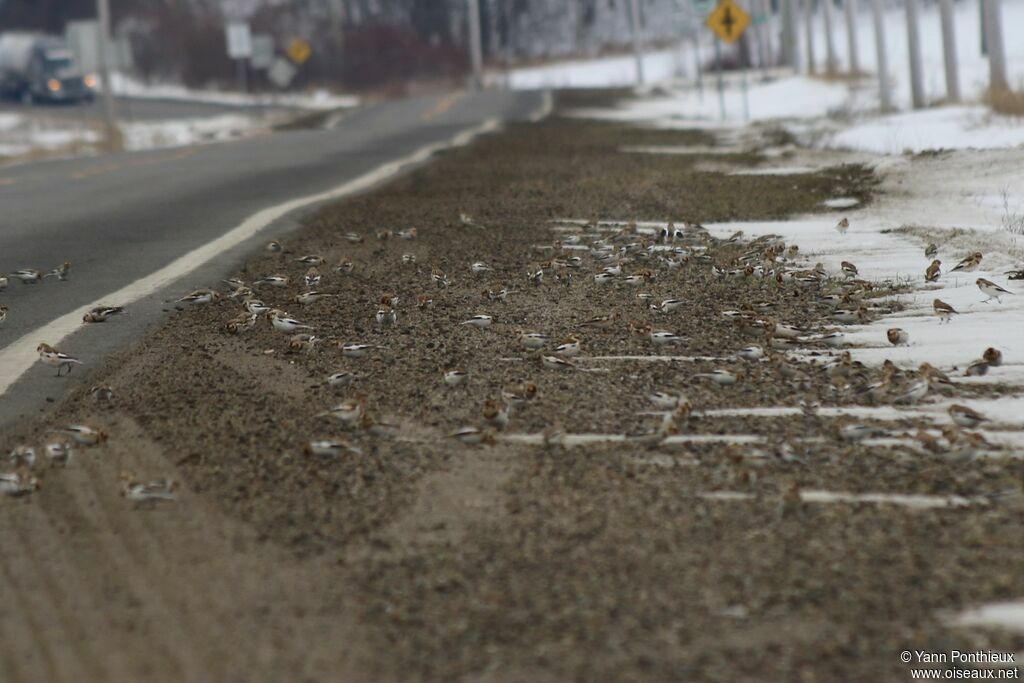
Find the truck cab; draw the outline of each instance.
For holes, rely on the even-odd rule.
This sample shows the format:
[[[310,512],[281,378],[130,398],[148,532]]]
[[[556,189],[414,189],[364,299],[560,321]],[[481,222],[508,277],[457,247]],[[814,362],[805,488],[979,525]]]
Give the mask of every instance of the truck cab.
[[[27,102],[75,102],[94,99],[96,85],[95,76],[82,74],[75,64],[72,52],[64,40],[59,37],[27,34],[5,34],[0,37],[0,95],[15,98]]]

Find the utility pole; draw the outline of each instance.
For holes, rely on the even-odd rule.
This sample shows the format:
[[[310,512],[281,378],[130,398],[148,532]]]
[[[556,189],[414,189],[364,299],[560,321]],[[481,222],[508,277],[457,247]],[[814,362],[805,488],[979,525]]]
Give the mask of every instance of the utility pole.
[[[849,62],[849,73],[856,74],[860,72],[859,49],[857,38],[857,28],[856,24],[857,14],[857,9],[856,0],[844,0],[844,7],[847,37]]]
[[[1002,27],[1001,10],[1001,0],[980,0],[983,6],[985,41],[988,51],[990,70],[990,79],[989,90],[995,91],[1008,89],[1008,83]]]
[[[641,35],[640,14],[639,0],[631,0],[630,5],[633,50],[636,62],[637,85],[643,85],[645,82],[643,60],[643,48]]]
[[[955,103],[961,99],[955,31],[953,0],[940,0],[941,23],[943,38],[945,75],[946,81],[946,100]]]
[[[772,31],[772,9],[770,0],[761,0],[760,8],[763,21],[760,27],[759,40],[761,47],[761,63],[762,69],[766,69],[773,64],[774,60],[773,40],[771,35]]]
[[[826,50],[826,72],[831,75],[835,73],[838,69],[838,61],[836,55],[833,30],[834,22],[833,23],[834,0],[822,0],[823,12],[823,18],[825,30]]]
[[[479,5],[479,0],[468,0],[469,11],[468,16],[471,65],[472,69],[471,86],[475,91],[483,88],[482,48],[481,37],[481,21]]]
[[[799,26],[800,22],[799,11],[799,0],[781,0],[782,24],[781,45],[783,62],[791,67],[795,73],[799,73],[801,69],[801,56],[799,42]]]
[[[908,46],[911,86],[913,109],[920,109],[926,106],[923,82],[923,71],[920,40],[918,21],[919,17],[917,0],[905,0],[908,40]]]
[[[888,63],[882,0],[871,0],[871,6],[875,39],[877,68],[878,73],[880,108],[883,113],[893,110],[893,105]]]
[[[119,151],[122,146],[122,142],[116,119],[116,113],[113,95],[109,61],[110,27],[110,21],[109,0],[97,0],[97,13],[98,23],[97,38],[98,60],[102,92],[106,143],[109,151]]]
[[[816,69],[814,47],[814,23],[813,19],[814,13],[813,0],[803,0],[805,15],[805,23],[807,50],[808,73],[812,74],[816,74]]]

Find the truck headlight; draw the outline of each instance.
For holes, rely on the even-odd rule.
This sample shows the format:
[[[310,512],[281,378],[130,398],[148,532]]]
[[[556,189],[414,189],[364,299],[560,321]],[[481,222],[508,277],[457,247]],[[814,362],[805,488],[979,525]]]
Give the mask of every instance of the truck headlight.
[[[47,82],[47,88],[52,92],[57,92],[61,90],[61,84],[59,80],[55,79],[49,79]]]
[[[83,81],[86,87],[92,89],[96,88],[98,80],[94,74],[88,74],[84,76]]]

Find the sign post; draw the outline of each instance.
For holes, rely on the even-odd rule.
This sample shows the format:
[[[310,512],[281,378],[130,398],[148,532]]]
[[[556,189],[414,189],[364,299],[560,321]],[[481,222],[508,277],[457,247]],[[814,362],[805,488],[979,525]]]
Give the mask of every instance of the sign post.
[[[718,69],[717,80],[721,118],[725,120],[725,108],[721,43],[733,44],[751,24],[751,17],[732,0],[719,0],[717,6],[706,18],[705,23],[716,35],[719,39],[715,44],[717,65]],[[742,66],[743,87],[745,116],[749,119],[749,105],[746,84],[746,67]]]
[[[246,61],[252,54],[252,38],[249,24],[242,22],[233,22],[228,24],[225,29],[228,56],[237,62],[239,82],[242,92],[247,92],[247,66]]]

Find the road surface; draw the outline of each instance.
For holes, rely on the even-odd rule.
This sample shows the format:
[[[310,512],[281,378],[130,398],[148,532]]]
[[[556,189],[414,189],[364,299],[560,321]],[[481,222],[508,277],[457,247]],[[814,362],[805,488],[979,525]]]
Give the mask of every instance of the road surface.
[[[259,211],[298,198],[325,192],[433,145],[442,145],[484,121],[526,119],[540,109],[545,98],[539,93],[488,92],[435,96],[379,103],[355,112],[333,130],[290,131],[222,144],[35,163],[0,169],[0,273],[23,268],[51,269],[68,259],[73,265],[67,283],[51,278],[39,286],[12,282],[0,299],[11,311],[0,329],[0,392],[0,427],[42,409],[76,381],[87,381],[87,372],[73,373],[71,381],[55,377],[52,369],[36,364],[22,374],[28,351],[43,341],[56,345],[58,339],[35,337],[61,316],[81,316],[77,311],[143,279],[231,231]],[[126,343],[159,318],[168,299],[215,283],[263,240],[285,233],[296,221],[284,215],[225,250],[214,249],[216,256],[180,278],[182,263],[154,287],[152,277],[145,297],[130,304],[128,315],[112,324],[88,326],[61,342],[63,348],[94,367],[106,353]],[[108,304],[125,304],[124,292]]]
[[[226,114],[234,114],[257,115],[273,111],[284,110],[288,107],[244,106],[203,102],[155,99],[116,98],[116,105],[119,118],[129,122],[209,117]],[[42,105],[27,105],[8,100],[0,100],[0,112],[8,112],[33,117],[96,122],[101,122],[103,117],[102,104],[98,99],[90,103]]]

